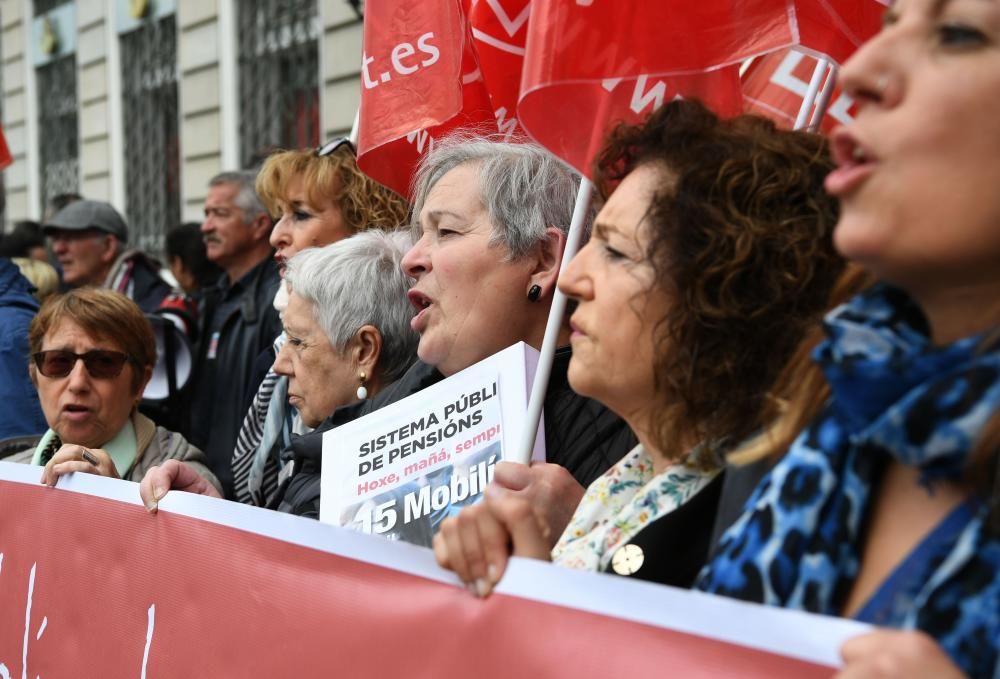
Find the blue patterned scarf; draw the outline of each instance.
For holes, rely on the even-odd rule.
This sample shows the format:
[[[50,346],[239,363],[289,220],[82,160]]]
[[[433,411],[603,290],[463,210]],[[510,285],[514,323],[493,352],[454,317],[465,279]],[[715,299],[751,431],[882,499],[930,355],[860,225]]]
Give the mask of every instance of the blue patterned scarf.
[[[882,284],[830,313],[825,323],[828,337],[814,352],[832,390],[832,398],[820,416],[796,439],[789,451],[753,492],[740,519],[726,532],[695,588],[751,601],[838,616],[858,573],[873,488],[890,458],[921,469],[921,483],[960,479],[981,430],[1000,405],[1000,347],[983,350],[979,336],[936,348],[929,339],[927,324],[918,307],[902,292]],[[868,620],[884,626],[927,631],[969,675],[992,676],[997,672],[1000,641],[1000,540],[986,528],[987,506],[975,498],[961,507],[912,554],[876,595],[883,602]]]

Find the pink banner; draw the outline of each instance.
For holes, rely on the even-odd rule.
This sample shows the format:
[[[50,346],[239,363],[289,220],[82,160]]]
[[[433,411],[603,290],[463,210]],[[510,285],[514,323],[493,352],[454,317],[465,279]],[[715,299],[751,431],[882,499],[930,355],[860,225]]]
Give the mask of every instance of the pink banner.
[[[828,677],[840,640],[861,630],[854,623],[780,611],[603,575],[565,571],[545,563],[514,560],[498,592],[483,602],[459,587],[450,574],[435,569],[430,551],[259,509],[178,493],[167,496],[158,515],[148,515],[138,502],[136,484],[78,475],[54,490],[37,484],[38,468],[0,463],[0,677],[306,677],[319,676],[412,677],[570,677],[651,676],[668,668],[675,677]]]

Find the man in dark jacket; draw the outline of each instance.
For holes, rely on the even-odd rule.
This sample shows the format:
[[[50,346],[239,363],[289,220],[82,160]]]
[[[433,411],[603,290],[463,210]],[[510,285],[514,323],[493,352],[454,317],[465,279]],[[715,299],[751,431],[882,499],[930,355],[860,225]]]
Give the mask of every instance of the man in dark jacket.
[[[105,287],[123,293],[135,302],[146,313],[157,311],[172,291],[172,286],[159,275],[160,264],[139,250],[126,248],[128,237],[126,224],[116,209],[108,203],[90,200],[78,200],[68,204],[44,224],[43,231],[51,240],[53,252],[62,268],[64,282],[71,287],[90,285]]]
[[[28,366],[28,326],[40,307],[31,293],[33,289],[30,283],[9,259],[0,257],[0,400],[4,405],[0,412],[0,441],[16,437],[40,435],[46,431],[47,425],[42,413],[36,390],[29,379]]]
[[[205,206],[205,220],[201,227],[208,259],[221,267],[224,273],[217,286],[205,290],[199,325],[200,329],[196,376],[192,391],[190,440],[207,454],[210,468],[222,483],[227,498],[233,498],[231,461],[239,428],[250,405],[249,397],[258,385],[252,383],[255,358],[269,347],[282,328],[272,302],[281,279],[268,240],[273,224],[254,191],[255,174],[247,172],[230,172],[218,175],[211,180]]]

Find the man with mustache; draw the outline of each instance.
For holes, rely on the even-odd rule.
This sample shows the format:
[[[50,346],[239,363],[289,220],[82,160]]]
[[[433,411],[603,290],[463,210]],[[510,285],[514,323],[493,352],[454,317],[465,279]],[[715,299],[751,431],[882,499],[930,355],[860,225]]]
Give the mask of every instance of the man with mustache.
[[[200,331],[196,376],[192,391],[190,441],[205,452],[212,470],[222,483],[226,496],[232,498],[232,477],[231,460],[238,431],[255,388],[255,360],[281,331],[280,319],[272,304],[280,279],[268,240],[273,223],[254,191],[255,175],[251,172],[226,172],[215,176],[209,183],[201,229],[208,259],[225,271],[217,285],[206,289],[199,325]]]

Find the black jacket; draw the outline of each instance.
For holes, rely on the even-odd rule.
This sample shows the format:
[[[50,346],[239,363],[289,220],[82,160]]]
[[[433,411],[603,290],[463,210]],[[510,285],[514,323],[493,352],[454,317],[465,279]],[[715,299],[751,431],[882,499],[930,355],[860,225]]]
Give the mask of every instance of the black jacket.
[[[578,395],[569,388],[567,372],[571,351],[566,348],[556,351],[544,407],[547,461],[564,466],[580,484],[586,487],[635,446],[636,440],[626,423],[598,402]],[[322,454],[322,433],[408,396],[444,378],[435,368],[418,361],[397,381],[384,389],[372,399],[342,407],[310,434],[293,438],[295,473],[290,480],[279,510],[318,519]]]
[[[231,461],[239,429],[250,405],[247,394],[254,394],[257,385],[252,385],[254,362],[258,355],[270,346],[281,330],[280,320],[273,306],[273,301],[280,279],[276,263],[268,257],[233,285],[229,286],[225,275],[216,287],[206,290],[201,313],[195,380],[192,388],[190,441],[205,452],[210,468],[220,481],[228,498],[233,498]]]

